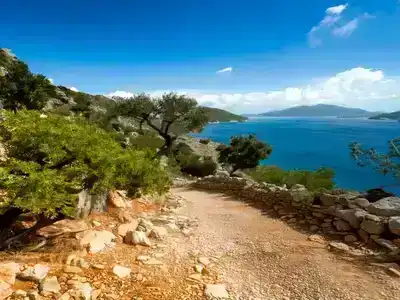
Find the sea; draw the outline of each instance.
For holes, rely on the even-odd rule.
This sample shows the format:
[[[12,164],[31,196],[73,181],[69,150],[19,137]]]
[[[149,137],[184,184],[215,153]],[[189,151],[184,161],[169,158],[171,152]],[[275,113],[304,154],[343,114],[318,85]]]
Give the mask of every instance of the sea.
[[[383,175],[368,167],[361,167],[350,157],[349,144],[356,141],[369,148],[373,146],[376,150],[386,152],[389,140],[400,136],[400,122],[392,121],[360,119],[340,118],[283,118],[261,117],[259,118],[251,118],[247,121],[242,123],[231,122],[214,124],[208,124],[203,131],[195,136],[200,137],[207,137],[214,141],[228,144],[231,136],[238,135],[255,134],[257,138],[271,145],[273,150],[269,158],[261,162],[262,165],[275,165],[287,170],[296,169],[314,170],[320,167],[328,167],[335,170],[335,182],[337,187],[362,191],[378,187],[386,186],[385,189],[400,196],[400,181],[389,175]]]

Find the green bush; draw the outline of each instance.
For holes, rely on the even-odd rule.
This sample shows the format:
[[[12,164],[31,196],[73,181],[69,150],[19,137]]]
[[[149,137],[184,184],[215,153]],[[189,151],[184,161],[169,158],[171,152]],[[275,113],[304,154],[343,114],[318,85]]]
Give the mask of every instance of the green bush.
[[[2,202],[2,213],[11,207],[19,208],[26,212],[40,213],[48,216],[65,215],[71,215],[75,208],[76,194],[83,189],[87,189],[91,192],[98,192],[114,188],[128,189],[129,191],[164,192],[170,182],[167,175],[159,166],[159,161],[154,159],[154,152],[134,150],[125,150],[116,142],[112,135],[93,125],[79,118],[65,117],[54,115],[43,116],[34,111],[21,111],[16,114],[6,112],[0,127],[2,139],[9,159],[0,165],[0,188],[7,190],[7,202]]]
[[[207,138],[205,139],[201,139],[198,141],[202,144],[206,145],[210,143],[211,141],[211,140]]]
[[[181,169],[182,171],[183,172],[191,175],[197,177],[204,177],[206,176],[215,174],[216,171],[218,166],[216,162],[215,162],[211,159],[199,159],[196,161],[192,161],[183,165]]]
[[[278,167],[274,166],[258,166],[257,168],[249,171],[246,173],[249,175],[255,180],[259,182],[263,182],[270,183],[278,185],[282,185],[286,184],[288,188],[292,187],[296,184],[301,184],[311,191],[316,192],[323,190],[331,190],[335,187],[334,180],[334,170],[327,168],[320,168],[315,171],[301,170],[294,170],[286,171]]]

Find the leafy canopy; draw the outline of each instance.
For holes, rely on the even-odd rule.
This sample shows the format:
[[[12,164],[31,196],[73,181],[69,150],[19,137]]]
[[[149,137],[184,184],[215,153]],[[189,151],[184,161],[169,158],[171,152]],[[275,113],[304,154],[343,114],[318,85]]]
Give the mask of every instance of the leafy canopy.
[[[55,88],[45,76],[40,74],[34,74],[31,72],[26,64],[20,61],[13,61],[7,68],[4,76],[0,76],[0,99],[5,109],[13,110],[15,112],[21,109],[34,109],[39,110],[45,107],[49,98],[55,96]]]
[[[83,189],[87,189],[91,192],[97,192],[113,188],[122,188],[130,191],[157,192],[161,193],[167,188],[169,181],[167,174],[159,167],[159,161],[153,158],[154,154],[147,151],[131,150],[125,150],[116,142],[112,135],[93,125],[79,118],[64,117],[55,115],[44,116],[37,112],[23,110],[15,114],[4,112],[4,120],[1,124],[1,134],[8,158],[0,167],[0,188],[6,189],[8,202],[2,203],[4,209],[11,207],[17,207],[35,213],[44,213],[50,216],[60,214],[70,215],[74,209],[75,205],[76,194]]]
[[[267,158],[271,154],[272,150],[271,146],[258,140],[255,135],[251,134],[247,136],[235,136],[231,138],[230,145],[227,147],[220,147],[219,162],[232,168],[232,173],[240,169],[249,169],[254,168],[258,165],[260,161]]]

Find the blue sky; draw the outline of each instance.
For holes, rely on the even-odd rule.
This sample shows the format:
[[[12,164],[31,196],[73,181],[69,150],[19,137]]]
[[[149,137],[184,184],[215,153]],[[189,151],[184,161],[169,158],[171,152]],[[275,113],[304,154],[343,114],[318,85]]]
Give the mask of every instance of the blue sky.
[[[53,79],[55,83],[92,93],[107,94],[117,91],[123,95],[142,91],[158,94],[163,91],[174,90],[197,98],[200,103],[228,109],[237,112],[256,112],[303,104],[328,103],[360,107],[372,110],[400,110],[400,2],[396,0],[367,0],[341,1],[319,0],[282,0],[278,1],[250,0],[245,1],[211,0],[196,1],[178,0],[141,1],[75,0],[51,1],[3,0],[0,24],[0,46],[9,48],[36,71],[42,73]]]

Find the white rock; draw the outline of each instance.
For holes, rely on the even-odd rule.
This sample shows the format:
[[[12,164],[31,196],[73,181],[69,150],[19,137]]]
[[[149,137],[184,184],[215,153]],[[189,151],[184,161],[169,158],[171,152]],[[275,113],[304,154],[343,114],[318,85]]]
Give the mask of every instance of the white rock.
[[[198,264],[194,266],[194,269],[196,272],[201,274],[203,272],[204,266],[200,264]]]
[[[119,236],[124,237],[125,237],[128,232],[132,231],[136,231],[136,229],[139,223],[137,220],[132,220],[130,223],[122,224],[119,226],[117,231]]]
[[[209,258],[207,257],[199,257],[198,260],[198,262],[205,266],[209,266],[207,265],[211,264],[211,262]]]
[[[210,299],[229,299],[229,294],[226,289],[225,285],[221,284],[206,284],[205,287],[204,293],[207,298]]]
[[[138,255],[137,260],[142,262],[150,260],[152,258],[149,256],[145,256],[141,255],[143,256],[139,256]]]
[[[61,288],[61,287],[56,276],[47,276],[41,283],[39,289],[44,292],[56,293],[60,292]]]
[[[118,265],[115,265],[112,270],[115,275],[120,278],[124,278],[129,277],[131,273],[131,269],[129,268]]]
[[[168,234],[168,232],[166,228],[159,226],[154,226],[151,231],[149,235],[149,237],[159,240],[163,240]]]
[[[82,232],[88,230],[88,226],[86,222],[82,220],[75,220],[65,219],[56,222],[53,224],[49,226],[44,227],[39,230],[38,231],[38,235],[45,237],[53,237],[68,233],[68,234]]]
[[[0,264],[0,282],[5,282],[12,285],[15,283],[16,274],[20,272],[20,265],[14,262],[6,262],[8,263],[4,263]]]
[[[91,294],[93,290],[93,289],[89,283],[80,283],[82,284],[75,285],[75,288],[78,293],[79,296],[85,300],[90,300],[91,298]]]
[[[111,232],[105,230],[101,231],[96,231],[90,230],[85,232],[77,234],[77,238],[79,241],[80,246],[85,247],[87,247],[90,253],[96,253],[104,250],[108,247],[112,247],[116,245],[112,242],[116,239],[116,236]]]
[[[342,252],[346,252],[350,250],[349,246],[343,243],[339,242],[330,242],[329,244],[329,248],[332,250],[334,250]]]
[[[177,232],[181,231],[180,230],[180,228],[174,223],[169,223],[165,225],[168,231],[172,233]]]
[[[147,232],[151,230],[152,230],[153,226],[154,226],[150,220],[144,219],[140,219],[138,226],[136,230],[139,231],[143,231]]]
[[[37,264],[32,267],[27,267],[24,271],[17,274],[17,278],[23,280],[38,282],[39,282],[44,279],[47,275],[50,269],[49,266],[41,264]]]
[[[129,244],[147,246],[151,246],[151,243],[149,239],[146,234],[146,232],[135,231],[133,232],[129,232],[125,237],[124,241]]]

